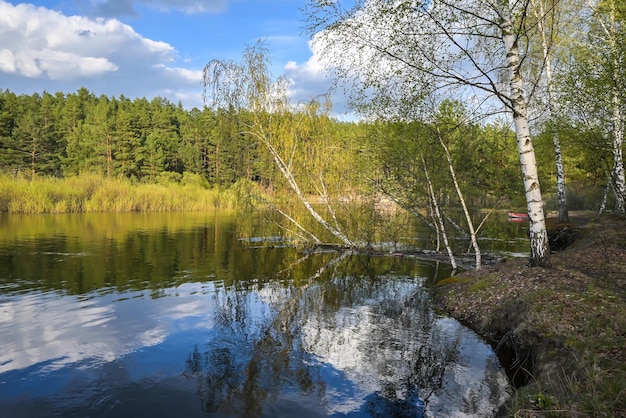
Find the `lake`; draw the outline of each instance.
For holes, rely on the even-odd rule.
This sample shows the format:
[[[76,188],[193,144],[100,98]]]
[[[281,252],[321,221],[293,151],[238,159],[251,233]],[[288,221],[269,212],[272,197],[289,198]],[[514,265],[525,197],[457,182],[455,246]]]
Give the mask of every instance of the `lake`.
[[[448,265],[419,259],[330,252],[302,253],[269,231],[255,231],[248,220],[230,213],[210,213],[163,213],[36,215],[0,215],[0,415],[4,418],[35,417],[371,417],[459,417],[490,416],[510,395],[510,384],[491,347],[472,331],[435,309],[431,299],[431,285],[451,273]],[[518,243],[502,251],[513,253],[519,250]]]

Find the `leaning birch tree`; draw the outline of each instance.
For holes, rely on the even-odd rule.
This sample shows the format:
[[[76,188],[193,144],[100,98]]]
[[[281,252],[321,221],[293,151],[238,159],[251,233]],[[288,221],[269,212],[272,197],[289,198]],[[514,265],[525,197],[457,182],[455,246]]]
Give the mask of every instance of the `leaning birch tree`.
[[[529,12],[529,0],[497,0],[484,2],[476,0],[358,0],[354,1],[328,0],[310,0],[304,10],[309,33],[313,35],[314,44],[330,69],[352,89],[354,106],[365,114],[397,117],[412,120],[424,98],[433,95],[453,97],[482,107],[485,114],[490,114],[499,102],[512,116],[515,128],[528,213],[530,218],[530,239],[531,265],[550,266],[550,250],[534,149],[528,122],[528,104],[521,68],[526,47],[525,43],[527,31],[525,23]]]
[[[380,129],[375,128],[380,124],[371,124],[374,128],[369,137],[377,154],[376,160],[382,168],[383,173],[376,181],[376,188],[390,198],[400,207],[433,229],[436,234],[436,251],[440,252],[441,244],[445,247],[451,266],[456,269],[458,265],[448,235],[442,204],[446,199],[445,187],[440,184],[435,184],[435,180],[441,180],[440,175],[435,179],[430,175],[431,171],[438,173],[446,169],[441,150],[425,146],[426,143],[435,141],[431,131],[426,122],[398,123],[392,123],[385,121]],[[476,255],[476,269],[480,268],[481,261],[479,249]],[[421,212],[426,211],[430,219]]]
[[[250,119],[240,120],[243,126],[242,133],[248,135],[256,140],[266,148],[276,167],[298,199],[312,218],[335,237],[344,246],[353,247],[357,246],[343,231],[328,198],[326,183],[321,174],[317,180],[316,188],[320,191],[320,196],[327,209],[328,215],[324,216],[313,206],[302,189],[296,173],[298,164],[295,157],[302,146],[302,138],[307,132],[307,125],[311,120],[311,113],[321,109],[320,105],[312,105],[302,110],[292,106],[287,95],[287,81],[281,78],[274,79],[269,69],[269,52],[260,41],[254,45],[245,49],[242,62],[219,60],[212,60],[203,68],[203,80],[205,101],[215,108],[233,109],[238,113],[249,113]],[[321,244],[322,240],[282,209],[273,207],[298,229],[303,236],[317,244]],[[282,126],[281,121],[288,119],[294,117]]]
[[[482,260],[481,251],[477,241],[477,232],[470,215],[465,199],[458,181],[451,154],[449,148],[444,139],[451,132],[455,131],[461,124],[457,124],[451,127],[446,126],[447,124],[436,120],[433,125],[436,137],[445,154],[450,175],[451,178],[465,217],[469,229],[470,241],[475,253],[475,265],[477,270],[481,268]],[[438,113],[440,114],[442,121],[445,120],[445,116],[441,114],[445,107],[441,108]]]

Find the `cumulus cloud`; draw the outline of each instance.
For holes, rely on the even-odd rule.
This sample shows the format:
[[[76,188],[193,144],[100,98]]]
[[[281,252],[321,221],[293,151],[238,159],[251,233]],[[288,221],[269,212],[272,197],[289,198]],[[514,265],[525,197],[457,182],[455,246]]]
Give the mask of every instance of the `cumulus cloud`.
[[[349,119],[353,119],[354,115],[349,113],[348,104],[348,100],[342,88],[336,86],[332,73],[314,42],[309,42],[309,48],[312,55],[306,62],[299,64],[295,61],[291,61],[286,64],[284,68],[284,76],[289,82],[290,87],[288,93],[290,98],[294,103],[305,102],[324,94],[330,93],[336,115],[342,118]]]
[[[0,2],[0,44],[4,47],[0,51],[1,62],[0,69],[4,72],[29,77],[45,76],[51,79],[57,79],[72,75],[87,76],[100,74],[116,70],[118,66],[103,54],[102,48],[83,35],[84,31],[90,29],[105,37],[116,30],[106,23],[90,21],[79,17],[66,18],[57,12],[24,4],[14,6],[4,2]]]
[[[201,106],[200,84],[202,72],[176,67],[177,51],[170,44],[149,39],[141,36],[130,26],[116,19],[92,18],[80,16],[67,16],[57,11],[26,4],[13,5],[0,0],[0,85],[15,92],[74,91],[85,85],[97,94],[118,95],[123,94],[129,97],[158,96],[168,91],[195,90],[197,94],[191,106]]]
[[[0,86],[18,93],[73,92],[84,86],[97,95],[153,98],[157,96],[165,97],[175,102],[180,100],[186,108],[203,107],[201,70],[188,67],[172,44],[142,36],[131,26],[117,19],[102,16],[127,14],[145,8],[191,12],[219,12],[227,8],[228,0],[201,1],[197,0],[114,0],[102,1],[82,0],[74,5],[91,16],[94,8],[109,8],[109,12],[93,17],[65,14],[59,11],[24,3],[16,5],[0,0]],[[309,44],[310,58],[281,64],[293,59],[292,54],[300,50],[302,39],[293,35],[283,35],[292,31],[293,22],[272,20],[271,31],[268,26],[261,30],[271,33],[266,39],[279,59],[279,70],[290,82],[290,96],[294,103],[307,101],[329,92],[334,82],[322,62],[321,55],[313,43]],[[335,110],[339,115],[346,112],[346,99],[339,89],[332,93]],[[91,12],[86,10],[87,4],[92,8]]]

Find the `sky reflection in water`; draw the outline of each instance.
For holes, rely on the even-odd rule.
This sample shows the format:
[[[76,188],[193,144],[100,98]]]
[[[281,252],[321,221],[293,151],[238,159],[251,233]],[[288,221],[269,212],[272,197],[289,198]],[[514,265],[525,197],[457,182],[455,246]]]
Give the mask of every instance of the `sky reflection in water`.
[[[0,409],[3,417],[58,416],[122,417],[129,416],[310,417],[325,416],[369,417],[398,416],[487,416],[508,397],[508,383],[490,348],[473,333],[433,310],[425,280],[434,271],[432,265],[385,257],[315,255],[304,260],[290,249],[272,250],[273,259],[259,249],[244,249],[231,229],[232,238],[217,256],[200,263],[177,256],[174,274],[179,284],[161,286],[155,275],[145,277],[143,288],[103,287],[83,293],[40,286],[11,260],[13,244],[1,243],[0,312]],[[62,256],[56,263],[70,282],[77,273],[75,259],[113,250],[90,243],[78,252],[60,248],[47,251],[82,255],[75,257]],[[290,272],[282,275],[245,275],[234,281],[222,271],[237,275],[237,266],[244,258],[253,271],[262,271],[271,258],[274,271]],[[189,240],[185,247],[202,254],[196,229],[176,234],[176,241]],[[164,240],[162,231],[148,237],[147,249]],[[53,256],[32,250],[30,263],[43,263],[36,258]],[[30,282],[29,288],[15,291],[15,282]],[[128,260],[152,258],[156,255],[134,254]],[[167,259],[173,248],[163,247],[161,257]],[[218,268],[215,260],[226,260],[229,265]],[[243,256],[246,251],[258,252],[255,256]]]

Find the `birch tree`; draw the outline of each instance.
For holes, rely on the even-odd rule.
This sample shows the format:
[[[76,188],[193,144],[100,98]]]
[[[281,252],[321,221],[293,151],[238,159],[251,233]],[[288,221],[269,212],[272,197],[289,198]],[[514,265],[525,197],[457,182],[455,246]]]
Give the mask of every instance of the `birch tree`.
[[[253,46],[245,49],[242,62],[213,60],[207,64],[203,70],[203,82],[205,89],[205,99],[214,107],[249,113],[249,119],[241,120],[243,133],[250,136],[265,146],[277,168],[299,201],[313,218],[345,246],[352,247],[357,246],[343,231],[328,197],[326,184],[322,174],[318,177],[316,187],[326,208],[326,217],[316,210],[307,197],[296,174],[297,167],[296,156],[302,144],[312,114],[322,109],[316,103],[299,110],[292,106],[286,93],[287,83],[283,78],[274,79],[269,70],[269,53],[260,41]],[[317,244],[321,244],[322,240],[282,209],[275,206],[276,210],[292,223],[305,236]]]
[[[540,58],[538,68],[539,84],[543,84],[544,96],[545,100],[538,100],[538,107],[544,108],[547,113],[547,127],[553,143],[556,173],[556,184],[559,218],[559,222],[569,222],[569,216],[566,195],[565,174],[561,142],[558,129],[556,129],[556,123],[559,118],[559,98],[557,94],[556,81],[554,73],[558,60],[555,56],[555,39],[559,37],[558,33],[560,29],[562,4],[561,0],[530,0],[532,14],[536,27],[536,35],[538,39],[539,53]],[[540,83],[542,78],[544,82]]]
[[[382,167],[383,173],[377,181],[377,188],[402,208],[434,230],[436,234],[436,251],[440,251],[441,242],[445,247],[451,266],[456,270],[457,264],[449,239],[444,215],[440,201],[446,200],[444,190],[449,188],[441,185],[441,176],[437,177],[438,185],[429,173],[446,171],[442,149],[423,146],[426,142],[437,142],[432,133],[433,129],[423,122],[401,123],[387,123],[372,124],[373,130],[370,134],[370,140],[375,142],[373,148],[377,154],[377,160]],[[481,263],[480,250],[476,254],[476,267],[479,268]],[[421,211],[426,211],[430,217],[423,215]],[[425,148],[432,152],[424,152]]]
[[[312,34],[315,46],[338,77],[354,89],[353,102],[356,108],[366,114],[384,116],[399,116],[411,121],[418,112],[424,97],[435,94],[452,97],[480,106],[485,114],[491,114],[498,101],[513,116],[529,218],[531,265],[550,266],[550,251],[534,150],[529,128],[527,99],[521,68],[525,51],[526,27],[530,0],[485,2],[474,0],[436,0],[430,1],[408,0],[358,0],[349,2],[320,0],[310,0],[305,9],[308,24],[307,29]]]
[[[607,189],[612,189],[615,197],[615,211],[621,214],[626,213],[626,181],[623,158],[624,126],[626,99],[626,4],[618,0],[586,0],[586,9],[581,14],[578,27],[579,31],[573,34],[572,42],[576,45],[565,87],[574,118],[591,128],[601,133],[612,156],[611,166],[607,168],[610,173]]]
[[[477,233],[472,220],[463,194],[459,185],[451,154],[444,138],[451,132],[457,129],[459,125],[449,127],[444,123],[439,123],[445,121],[445,115],[441,113],[445,112],[446,106],[442,106],[439,112],[441,121],[436,121],[434,125],[438,141],[445,153],[449,172],[456,192],[462,207],[465,216],[469,231],[470,239],[475,255],[475,265],[477,270],[480,269],[482,262],[482,257],[480,248],[477,241]],[[454,104],[446,102],[447,107],[452,109],[454,108]],[[444,132],[442,128],[445,128],[447,132]]]

